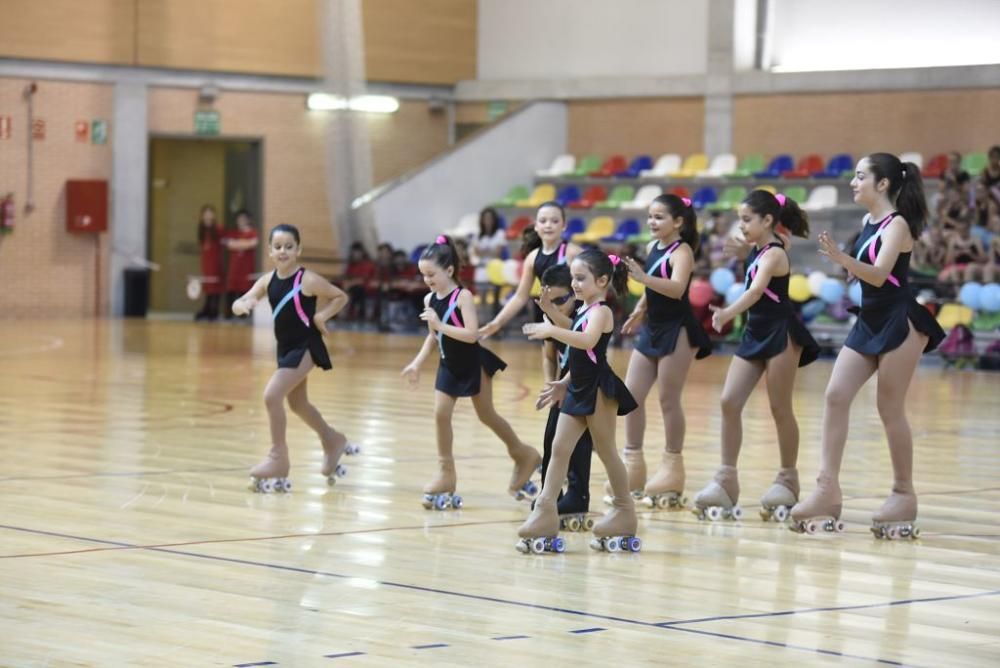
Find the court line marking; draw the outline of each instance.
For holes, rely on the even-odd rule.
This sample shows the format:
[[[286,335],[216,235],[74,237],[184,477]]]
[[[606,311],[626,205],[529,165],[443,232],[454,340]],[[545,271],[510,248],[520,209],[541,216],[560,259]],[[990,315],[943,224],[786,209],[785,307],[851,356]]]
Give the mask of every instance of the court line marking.
[[[911,666],[900,662],[809,647],[728,634],[681,627],[682,620],[672,623],[658,623],[540,604],[398,582],[376,580],[380,585],[390,588],[450,596],[472,600],[546,611],[616,622],[631,625],[684,632],[781,648],[861,660],[897,666]],[[121,542],[0,524],[0,529],[4,529],[98,543],[143,549],[149,551],[233,564],[245,565],[316,576],[322,576],[340,579],[354,579],[354,576],[293,566],[156,547],[143,547]],[[910,599],[905,601],[871,604],[865,607],[875,608],[924,602],[923,599]],[[1000,594],[1000,590],[970,595],[958,595],[950,598],[959,599]],[[781,616],[788,613],[753,613],[758,616]],[[840,609],[834,607],[823,611],[835,612]],[[939,601],[943,597],[935,597],[927,602]],[[849,606],[844,609],[854,608],[858,606]]]

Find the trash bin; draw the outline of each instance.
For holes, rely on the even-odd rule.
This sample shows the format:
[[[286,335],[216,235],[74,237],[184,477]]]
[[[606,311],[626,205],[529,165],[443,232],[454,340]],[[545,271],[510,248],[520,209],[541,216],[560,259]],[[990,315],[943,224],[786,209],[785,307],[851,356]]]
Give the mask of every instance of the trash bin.
[[[136,317],[145,318],[147,314],[149,297],[150,270],[146,268],[126,268],[124,272],[124,316],[129,317]]]

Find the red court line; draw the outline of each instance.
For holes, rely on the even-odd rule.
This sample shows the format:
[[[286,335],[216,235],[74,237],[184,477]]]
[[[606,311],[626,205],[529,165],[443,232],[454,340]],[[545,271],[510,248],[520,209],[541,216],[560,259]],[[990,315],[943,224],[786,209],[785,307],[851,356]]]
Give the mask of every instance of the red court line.
[[[111,551],[154,549],[162,548],[231,543],[239,543],[296,538],[305,538],[321,536],[340,536],[399,531],[437,529],[446,528],[506,524],[523,520],[495,520],[434,525],[418,525],[312,533],[302,533],[241,538],[203,540],[157,544],[116,544],[112,547],[102,547],[40,553],[27,553],[7,555],[0,555],[0,559],[44,557]],[[21,529],[18,527],[10,527],[0,524],[0,528]]]

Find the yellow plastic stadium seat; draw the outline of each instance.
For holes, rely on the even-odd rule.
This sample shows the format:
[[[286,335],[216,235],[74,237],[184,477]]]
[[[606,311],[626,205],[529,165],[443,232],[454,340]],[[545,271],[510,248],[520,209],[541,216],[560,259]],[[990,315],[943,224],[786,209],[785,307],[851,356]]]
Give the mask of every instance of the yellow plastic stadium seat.
[[[597,243],[605,237],[613,234],[615,230],[615,220],[609,216],[600,216],[591,220],[585,231],[572,237],[572,241],[576,243]]]
[[[690,178],[707,169],[709,165],[708,156],[702,153],[697,153],[688,156],[685,160],[683,165],[679,171],[669,176],[684,177]]]
[[[947,303],[942,306],[937,316],[937,320],[943,329],[950,329],[960,324],[968,326],[973,323],[974,313],[972,309],[963,305],[955,303]]]
[[[516,203],[518,207],[525,207],[529,208],[538,206],[544,202],[554,200],[556,195],[556,188],[551,184],[539,184],[533,191],[529,199],[525,200],[520,200]]]

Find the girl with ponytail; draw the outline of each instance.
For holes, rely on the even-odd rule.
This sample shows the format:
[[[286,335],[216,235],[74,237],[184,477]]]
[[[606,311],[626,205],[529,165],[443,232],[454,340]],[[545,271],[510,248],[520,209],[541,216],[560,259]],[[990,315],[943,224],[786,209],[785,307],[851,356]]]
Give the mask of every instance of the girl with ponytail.
[[[919,168],[888,153],[874,153],[860,160],[851,183],[855,201],[868,210],[859,239],[849,253],[842,251],[826,231],[819,236],[820,252],[861,281],[862,301],[858,317],[837,357],[826,392],[821,451],[821,466],[815,491],[792,509],[793,529],[800,531],[841,530],[842,493],[838,481],[848,429],[850,403],[872,374],[878,377],[878,410],[886,431],[894,478],[890,496],[873,517],[872,531],[877,538],[916,537],[917,500],[912,479],[912,437],[904,409],[906,395],[921,354],[933,350],[943,339],[945,334],[929,312],[915,301],[907,282],[911,252],[928,216]]]
[[[688,297],[688,290],[694,267],[694,254],[698,244],[696,216],[691,200],[666,193],[654,199],[649,208],[647,225],[654,240],[648,245],[645,266],[630,258],[625,258],[630,275],[645,287],[644,293],[621,329],[625,335],[638,331],[638,339],[630,359],[625,382],[639,407],[625,417],[626,438],[624,459],[628,472],[629,488],[635,498],[644,498],[650,507],[682,507],[685,478],[682,451],[685,433],[685,418],[681,404],[681,394],[692,360],[707,357],[711,352],[711,342],[693,313]],[[647,485],[643,443],[646,420],[645,401],[654,383],[658,387],[666,441],[659,469]]]
[[[722,421],[721,427],[722,465],[711,482],[695,498],[695,512],[702,518],[741,517],[742,511],[737,505],[740,490],[737,473],[737,462],[742,443],[742,410],[761,377],[767,375],[767,390],[778,437],[780,468],[772,485],[761,498],[761,518],[783,520],[798,498],[799,489],[797,467],[799,432],[792,408],[792,393],[797,369],[817,359],[819,347],[798,317],[788,295],[790,261],[776,227],[781,226],[791,234],[805,238],[809,232],[808,217],[792,199],[763,190],[753,190],[739,207],[740,229],[750,248],[746,261],[745,290],[743,295],[727,307],[713,306],[713,327],[720,333],[726,323],[742,312],[749,311],[741,342],[731,362],[721,397]]]
[[[608,364],[606,352],[614,327],[613,315],[605,300],[609,288],[622,295],[627,287],[628,271],[623,260],[594,249],[584,251],[571,263],[572,289],[582,304],[573,315],[572,326],[568,329],[547,322],[525,324],[522,331],[532,340],[553,339],[568,345],[568,372],[562,380],[547,382],[537,405],[561,404],[551,456],[541,490],[531,514],[520,528],[518,548],[521,552],[562,551],[562,543],[558,535],[560,522],[557,498],[566,477],[571,455],[584,431],[589,429],[595,450],[606,468],[613,493],[612,508],[592,526],[595,538],[590,545],[596,550],[638,551],[641,542],[635,536],[637,522],[634,501],[629,492],[627,473],[617,451],[615,440],[615,418],[635,410],[636,403],[630,392]]]
[[[471,292],[456,282],[461,260],[452,238],[442,235],[423,252],[417,265],[430,292],[424,299],[425,308],[420,317],[427,325],[429,331],[421,349],[412,362],[403,369],[402,374],[414,388],[419,380],[420,367],[436,346],[439,350],[440,361],[435,384],[435,412],[439,469],[437,476],[424,487],[424,507],[441,510],[461,506],[461,497],[455,495],[457,476],[454,459],[452,418],[456,401],[461,397],[470,397],[480,421],[488,427],[503,441],[514,464],[508,488],[510,494],[519,500],[536,487],[529,480],[541,462],[541,454],[518,438],[508,422],[496,412],[492,399],[492,377],[507,366],[499,357],[478,343],[476,310]]]

